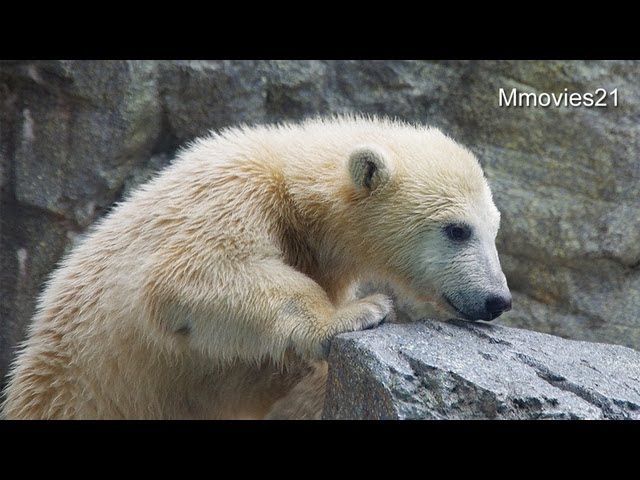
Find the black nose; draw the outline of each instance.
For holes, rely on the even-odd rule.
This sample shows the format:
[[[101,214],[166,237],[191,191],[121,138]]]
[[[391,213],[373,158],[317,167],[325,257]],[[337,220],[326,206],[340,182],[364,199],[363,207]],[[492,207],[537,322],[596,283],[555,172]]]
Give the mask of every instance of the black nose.
[[[512,298],[509,292],[506,296],[498,295],[489,297],[486,301],[485,306],[486,311],[487,315],[487,320],[492,320],[496,318],[506,311],[511,310],[512,304]]]

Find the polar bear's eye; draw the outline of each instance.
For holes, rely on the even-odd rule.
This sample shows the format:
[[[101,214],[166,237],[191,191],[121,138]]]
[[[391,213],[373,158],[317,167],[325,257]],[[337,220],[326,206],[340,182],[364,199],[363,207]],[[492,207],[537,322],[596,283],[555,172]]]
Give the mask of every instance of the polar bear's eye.
[[[444,231],[448,238],[454,241],[459,242],[464,241],[469,239],[471,235],[471,229],[468,225],[455,223],[457,224],[450,224],[444,227]]]

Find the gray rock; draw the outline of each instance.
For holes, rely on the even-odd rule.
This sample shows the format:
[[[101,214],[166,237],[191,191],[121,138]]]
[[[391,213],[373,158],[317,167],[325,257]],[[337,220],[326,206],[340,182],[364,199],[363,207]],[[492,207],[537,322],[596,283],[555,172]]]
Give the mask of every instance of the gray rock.
[[[340,335],[332,343],[329,361],[329,374],[324,419],[640,419],[640,352],[625,347],[568,340],[545,334],[482,323],[425,321],[411,324],[388,324],[371,330]]]
[[[181,61],[179,62],[163,62],[160,66],[160,77],[161,93],[169,125],[174,135],[181,141],[190,140],[214,130],[243,123],[250,124],[263,120],[265,115],[266,89],[267,80],[261,68],[264,62],[254,61]]]
[[[160,104],[157,92],[154,64],[146,62],[102,62],[64,61],[38,63],[16,66],[12,72],[21,98],[17,113],[18,128],[14,155],[15,173],[15,194],[17,201],[67,218],[82,228],[86,227],[113,202],[125,179],[136,165],[146,161],[160,132]]]
[[[266,119],[270,121],[280,121],[285,118],[295,120],[315,115],[331,113],[330,102],[335,97],[331,90],[331,65],[326,62],[316,61],[301,61],[297,62],[285,61],[274,61],[261,64],[266,82],[266,96],[265,101]]]

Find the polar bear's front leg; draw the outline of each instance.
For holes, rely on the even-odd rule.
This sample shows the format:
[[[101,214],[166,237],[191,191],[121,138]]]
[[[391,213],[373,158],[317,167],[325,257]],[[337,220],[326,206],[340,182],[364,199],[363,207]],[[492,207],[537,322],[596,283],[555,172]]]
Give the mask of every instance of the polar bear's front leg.
[[[293,351],[306,360],[326,359],[331,339],[337,334],[374,327],[393,314],[393,302],[387,295],[375,294],[338,306],[334,305],[320,285],[304,274],[276,259],[261,260],[225,267],[216,272],[164,280],[161,284],[152,285],[149,311],[153,322],[160,324],[165,331],[176,336],[216,360],[225,361],[242,360],[257,362],[271,358],[276,362],[282,361],[287,351]]]
[[[292,329],[290,337],[292,345],[299,354],[306,358],[315,359],[324,359],[328,356],[331,339],[338,334],[346,332],[362,330],[377,326],[393,313],[393,302],[388,296],[381,294],[374,294],[364,298],[352,301],[338,308],[328,306],[322,302],[312,300],[313,296],[309,295],[306,299],[298,297],[289,300],[294,306],[294,314],[288,319]]]

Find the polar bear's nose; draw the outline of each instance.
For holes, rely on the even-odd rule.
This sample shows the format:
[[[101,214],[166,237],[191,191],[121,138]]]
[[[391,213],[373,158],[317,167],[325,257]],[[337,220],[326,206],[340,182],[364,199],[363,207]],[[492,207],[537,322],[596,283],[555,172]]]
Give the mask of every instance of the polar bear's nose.
[[[487,313],[488,320],[492,320],[496,318],[506,311],[511,310],[512,306],[512,298],[510,292],[505,295],[498,295],[490,296],[486,301],[485,305],[485,309]]]

